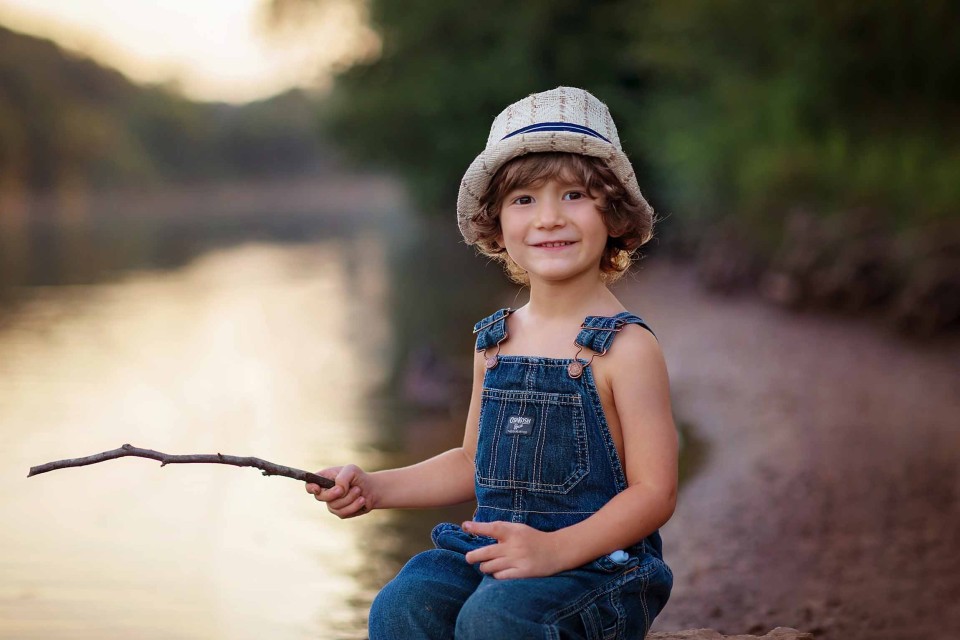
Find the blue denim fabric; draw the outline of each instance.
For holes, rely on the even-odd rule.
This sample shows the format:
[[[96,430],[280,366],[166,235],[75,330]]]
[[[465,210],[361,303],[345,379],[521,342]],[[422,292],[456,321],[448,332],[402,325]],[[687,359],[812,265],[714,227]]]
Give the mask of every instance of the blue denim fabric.
[[[544,578],[497,580],[465,562],[465,553],[497,541],[469,534],[448,522],[434,528],[432,536],[436,548],[416,555],[376,597],[371,609],[369,631],[371,640],[483,639],[522,638],[612,640],[642,639],[670,596],[673,577],[663,560],[661,538],[658,531],[616,556],[605,556],[581,567]],[[582,375],[574,379],[567,370],[573,360],[504,355],[486,372],[483,386],[476,467],[477,521],[505,521],[522,523],[547,532],[581,522],[626,488],[626,478],[603,411],[588,359],[577,359],[584,366]],[[633,323],[649,328],[637,315],[622,313],[612,317],[587,317],[575,342],[581,346],[603,354],[624,324]],[[511,310],[503,309],[476,324],[477,349],[493,357],[497,345],[507,338],[507,319]]]

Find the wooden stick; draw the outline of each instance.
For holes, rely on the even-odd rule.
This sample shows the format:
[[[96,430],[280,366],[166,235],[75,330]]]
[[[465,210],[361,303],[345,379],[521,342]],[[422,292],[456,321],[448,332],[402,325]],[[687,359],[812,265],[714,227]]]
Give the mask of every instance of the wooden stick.
[[[260,469],[264,476],[281,476],[316,484],[329,489],[335,485],[332,480],[307,471],[275,464],[255,457],[241,457],[218,454],[171,455],[152,450],[138,448],[126,443],[121,448],[81,458],[68,459],[50,462],[30,468],[29,477],[55,470],[66,468],[84,466],[123,457],[132,456],[156,460],[161,462],[161,467],[169,464],[214,463],[231,465],[241,467],[252,467]]]

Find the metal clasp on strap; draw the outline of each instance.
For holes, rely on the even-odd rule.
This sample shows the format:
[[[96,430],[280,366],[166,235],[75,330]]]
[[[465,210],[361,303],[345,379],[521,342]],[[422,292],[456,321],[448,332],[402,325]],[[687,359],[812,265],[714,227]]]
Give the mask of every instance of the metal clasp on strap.
[[[499,363],[499,354],[502,342],[507,339],[508,335],[506,324],[503,325],[503,335],[496,343],[496,352],[491,356],[487,356],[487,348],[483,348],[482,352],[485,359],[485,369],[494,369]],[[504,322],[515,310],[510,308],[506,308],[504,315],[474,330],[474,335],[485,329],[499,322]]]
[[[572,378],[577,379],[581,377],[586,367],[590,366],[595,358],[605,356],[608,352],[610,348],[606,348],[601,352],[594,352],[587,363],[583,364],[578,358],[579,355],[585,347],[581,345],[575,340],[574,344],[578,349],[572,361],[567,368],[568,375]],[[616,320],[614,327],[610,328],[602,327],[588,327],[585,322],[581,324],[581,330],[602,331],[606,331],[615,333],[620,332],[625,323],[621,320]]]

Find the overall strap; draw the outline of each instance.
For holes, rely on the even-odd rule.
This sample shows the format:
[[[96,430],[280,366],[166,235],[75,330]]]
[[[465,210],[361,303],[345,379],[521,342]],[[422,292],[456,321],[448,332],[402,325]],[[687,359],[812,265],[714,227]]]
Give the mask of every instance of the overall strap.
[[[604,354],[609,349],[616,334],[627,324],[638,324],[649,331],[656,337],[651,328],[639,317],[628,312],[622,312],[613,317],[588,316],[583,323],[575,341],[578,346],[591,349],[599,354]]]
[[[507,336],[506,324],[505,320],[515,310],[508,308],[504,308],[476,323],[472,332],[476,335],[476,351],[480,352],[495,346],[504,340]]]

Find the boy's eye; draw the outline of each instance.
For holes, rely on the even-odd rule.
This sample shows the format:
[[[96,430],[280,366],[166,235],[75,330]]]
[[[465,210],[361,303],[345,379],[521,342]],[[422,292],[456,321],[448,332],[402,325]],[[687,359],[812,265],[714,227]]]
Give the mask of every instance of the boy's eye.
[[[513,199],[512,204],[525,205],[532,203],[532,197],[524,195],[523,196],[519,196]]]
[[[568,192],[564,194],[563,198],[569,200],[575,200],[580,199],[584,197],[583,193],[579,191],[571,191],[573,192]]]

